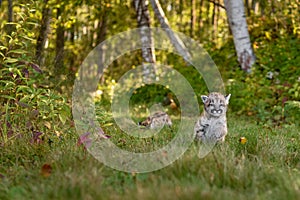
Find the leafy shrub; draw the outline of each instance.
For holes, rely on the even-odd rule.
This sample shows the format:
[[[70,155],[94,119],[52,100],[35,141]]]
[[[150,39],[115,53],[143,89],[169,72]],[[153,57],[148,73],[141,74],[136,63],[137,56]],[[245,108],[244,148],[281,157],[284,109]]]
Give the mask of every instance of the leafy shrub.
[[[254,44],[257,61],[251,74],[247,74],[238,70],[238,64],[234,57],[227,54],[234,51],[231,43],[226,44],[223,49],[229,48],[227,51],[215,53],[213,57],[216,63],[227,63],[220,66],[223,77],[227,80],[226,83],[228,93],[232,93],[232,97],[230,101],[230,109],[239,115],[255,116],[260,123],[274,124],[279,125],[286,121],[292,124],[292,120],[286,120],[286,117],[284,113],[285,107],[285,103],[288,101],[300,101],[300,72],[298,68],[299,62],[299,40],[293,36],[283,35],[271,41],[267,39],[265,35],[264,35],[254,39]]]
[[[295,124],[300,125],[300,102],[298,101],[287,101],[284,106],[284,114],[286,121],[292,123],[297,123]]]
[[[44,83],[47,77],[43,72],[41,68],[32,61],[33,54],[32,50],[35,46],[33,30],[35,27],[34,19],[30,17],[33,10],[29,5],[20,5],[20,20],[15,23],[11,23],[15,28],[12,32],[8,33],[1,29],[0,44],[0,78],[0,102],[2,106],[0,108],[0,143],[5,144],[12,138],[25,136],[24,134],[30,137],[32,142],[40,142],[47,131],[54,135],[59,135],[63,133],[62,125],[66,124],[70,117],[70,110],[66,98],[47,87]]]

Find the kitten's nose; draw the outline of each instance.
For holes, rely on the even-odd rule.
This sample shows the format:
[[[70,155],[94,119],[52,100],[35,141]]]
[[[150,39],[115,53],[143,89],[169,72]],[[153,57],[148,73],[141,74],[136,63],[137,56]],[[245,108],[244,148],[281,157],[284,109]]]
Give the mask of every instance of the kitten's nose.
[[[222,109],[220,109],[216,110],[218,109],[214,109],[213,108],[212,113],[217,114],[222,114],[223,110],[222,112]]]

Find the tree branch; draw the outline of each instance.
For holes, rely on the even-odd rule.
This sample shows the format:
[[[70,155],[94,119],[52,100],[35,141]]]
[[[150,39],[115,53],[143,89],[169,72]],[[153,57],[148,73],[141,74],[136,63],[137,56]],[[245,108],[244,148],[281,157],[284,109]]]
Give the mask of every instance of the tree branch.
[[[156,16],[158,19],[160,23],[162,28],[164,28],[171,42],[180,55],[182,55],[185,60],[185,61],[189,62],[191,56],[189,52],[182,41],[178,36],[177,34],[173,32],[169,24],[168,20],[165,16],[165,14],[159,2],[159,0],[151,0],[151,3]]]
[[[219,3],[214,1],[215,0],[206,0],[211,3],[212,3],[216,6],[218,6],[225,10],[226,10],[226,7],[223,5]]]

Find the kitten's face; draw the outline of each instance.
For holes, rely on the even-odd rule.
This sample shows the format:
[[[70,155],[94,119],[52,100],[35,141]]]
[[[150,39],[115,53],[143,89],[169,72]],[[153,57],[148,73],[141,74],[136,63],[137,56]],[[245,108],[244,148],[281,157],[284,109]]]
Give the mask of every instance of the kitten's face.
[[[220,116],[225,114],[227,110],[227,105],[228,105],[231,94],[225,96],[219,93],[210,93],[208,96],[202,95],[201,98],[204,104],[205,111],[210,115],[214,117],[220,117]]]
[[[151,123],[151,118],[149,117],[143,121],[139,122],[138,125],[143,126],[144,126],[148,127]]]

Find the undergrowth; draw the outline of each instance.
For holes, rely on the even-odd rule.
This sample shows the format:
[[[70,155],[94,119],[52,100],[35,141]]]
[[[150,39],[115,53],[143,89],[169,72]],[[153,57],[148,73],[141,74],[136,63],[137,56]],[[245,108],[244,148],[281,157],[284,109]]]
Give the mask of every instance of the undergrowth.
[[[201,198],[214,199],[300,199],[300,166],[299,151],[300,143],[298,129],[292,125],[286,128],[271,128],[256,124],[252,119],[229,116],[229,133],[225,143],[216,146],[210,154],[203,159],[197,158],[197,145],[193,144],[181,158],[170,165],[158,171],[144,174],[128,173],[117,171],[103,165],[89,154],[82,145],[78,145],[77,135],[74,129],[70,130],[69,136],[63,139],[57,140],[52,143],[42,142],[38,144],[30,144],[25,138],[18,138],[16,141],[18,145],[9,145],[1,149],[0,170],[1,177],[0,186],[0,199],[141,199],[197,199]],[[143,148],[145,143],[137,142],[136,138],[122,137],[122,131],[114,129],[109,140],[116,141],[121,139],[125,142],[118,147],[130,149],[134,144],[134,149]],[[163,143],[170,130],[166,129],[158,134],[164,135],[156,139]],[[240,137],[245,137],[247,141],[243,144],[239,141]],[[44,169],[45,164],[51,167],[50,172]],[[106,128],[107,133],[112,130],[115,125]],[[104,120],[111,121],[110,117]],[[177,126],[179,122],[175,120]]]

